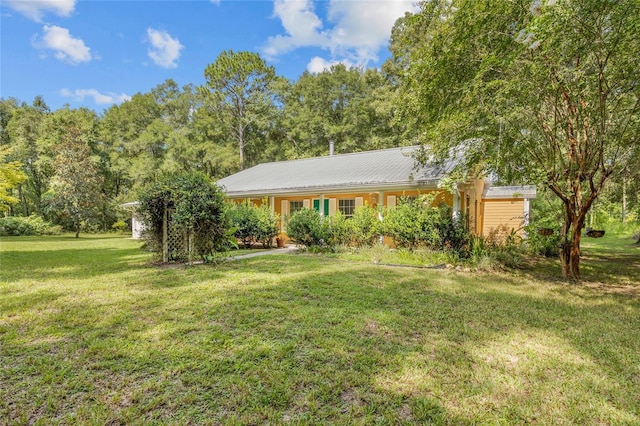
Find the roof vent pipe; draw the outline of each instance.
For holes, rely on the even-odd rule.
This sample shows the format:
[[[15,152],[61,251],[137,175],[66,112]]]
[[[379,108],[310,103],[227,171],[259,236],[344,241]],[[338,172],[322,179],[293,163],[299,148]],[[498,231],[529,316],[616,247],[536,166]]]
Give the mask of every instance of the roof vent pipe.
[[[332,140],[330,140],[330,156],[333,156],[334,154],[334,141]]]

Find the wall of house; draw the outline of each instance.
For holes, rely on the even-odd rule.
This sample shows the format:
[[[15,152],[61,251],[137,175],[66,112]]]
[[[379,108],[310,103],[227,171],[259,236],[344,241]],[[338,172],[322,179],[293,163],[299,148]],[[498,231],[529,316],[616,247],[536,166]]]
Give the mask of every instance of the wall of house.
[[[496,230],[499,226],[504,225],[509,229],[513,229],[517,230],[519,234],[523,233],[522,227],[524,220],[524,199],[491,199],[482,201],[482,212],[483,218],[482,231],[482,235],[487,236],[494,230]]]
[[[434,206],[443,202],[450,206],[454,204],[454,195],[444,190],[396,190],[398,191],[358,192],[319,194],[293,195],[281,197],[267,197],[237,198],[232,201],[238,203],[248,200],[257,207],[265,202],[272,206],[273,211],[281,217],[280,227],[281,233],[286,233],[286,219],[291,213],[291,202],[297,202],[301,208],[314,208],[314,199],[318,205],[323,200],[321,212],[326,205],[328,215],[333,215],[339,208],[340,200],[353,200],[354,208],[365,205],[388,207],[395,207],[402,197],[416,197],[422,194],[437,193]],[[505,225],[509,229],[515,229],[521,235],[524,218],[524,199],[481,199],[485,184],[481,179],[459,186],[460,211],[468,221],[471,231],[476,234],[486,236],[501,225]]]
[[[395,207],[402,197],[416,197],[422,194],[437,193],[434,206],[443,202],[450,206],[454,205],[454,195],[444,190],[398,190],[394,191],[358,192],[294,195],[278,197],[267,197],[237,198],[232,201],[238,203],[248,199],[255,205],[259,206],[265,202],[281,217],[280,227],[281,233],[286,234],[286,221],[291,212],[291,202],[296,202],[300,208],[314,208],[314,200],[322,205],[321,212],[326,206],[328,215],[332,215],[339,210],[340,200],[353,200],[354,209],[363,205],[370,205],[374,207]],[[508,229],[516,229],[519,234],[523,234],[525,200],[521,199],[483,199],[484,181],[476,180],[458,187],[460,211],[469,222],[470,230],[477,235],[488,236],[492,231],[501,225],[505,225]]]
[[[281,232],[286,232],[286,219],[291,213],[291,202],[295,202],[302,203],[302,208],[314,208],[314,199],[319,204],[321,199],[326,200],[327,213],[332,216],[340,207],[340,200],[353,200],[354,209],[364,205],[369,205],[375,208],[382,207],[394,207],[402,197],[416,197],[421,194],[437,192],[437,196],[434,203],[437,204],[444,202],[451,206],[453,203],[453,195],[443,190],[432,191],[426,190],[423,191],[413,190],[398,191],[358,192],[322,194],[295,195],[273,198],[273,209],[281,218]],[[321,210],[324,213],[324,202]]]
[[[253,205],[258,207],[262,205],[265,200],[264,198],[235,198],[231,200],[234,204],[239,204],[248,201]],[[268,199],[266,201],[268,204]]]

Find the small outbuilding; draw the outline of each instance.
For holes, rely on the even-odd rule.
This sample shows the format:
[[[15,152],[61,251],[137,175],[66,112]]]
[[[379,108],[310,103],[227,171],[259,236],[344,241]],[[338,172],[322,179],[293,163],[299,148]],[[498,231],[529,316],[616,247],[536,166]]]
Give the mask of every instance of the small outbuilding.
[[[140,217],[137,212],[140,203],[141,202],[137,201],[126,203],[120,205],[120,207],[132,213],[131,223],[132,237],[134,239],[141,239],[145,226],[143,221]]]

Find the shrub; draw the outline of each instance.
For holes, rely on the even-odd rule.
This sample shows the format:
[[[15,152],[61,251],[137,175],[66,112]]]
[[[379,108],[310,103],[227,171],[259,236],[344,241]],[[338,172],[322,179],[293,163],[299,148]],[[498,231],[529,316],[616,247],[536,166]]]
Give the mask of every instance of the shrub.
[[[256,214],[257,222],[256,233],[254,237],[256,241],[260,242],[264,248],[270,247],[274,237],[279,233],[279,217],[276,213],[272,212],[270,207],[265,203],[258,207],[254,207]]]
[[[432,205],[434,199],[434,195],[422,195],[415,199],[401,198],[396,208],[386,210],[382,226],[384,233],[391,238],[395,245],[401,248],[412,248],[425,247],[435,250],[452,250],[464,257],[468,251],[470,234],[464,218],[453,219],[451,208],[443,204],[437,207]]]
[[[405,198],[401,198],[395,208],[386,208],[382,225],[383,233],[392,239],[394,244],[400,248],[415,248],[419,246],[423,240],[422,235],[422,227],[420,213],[413,200]]]
[[[322,225],[326,244],[332,247],[349,244],[352,234],[352,221],[347,219],[342,213],[338,211],[333,215],[323,219]]]
[[[471,235],[465,216],[461,214],[454,219],[452,209],[448,206],[443,204],[438,207],[438,216],[434,224],[438,228],[439,240],[434,248],[447,250],[451,250],[461,257],[466,258],[469,254],[469,250]]]
[[[119,220],[111,225],[111,229],[117,232],[123,232],[126,230],[127,226],[127,225],[123,220]]]
[[[287,227],[287,233],[289,237],[297,243],[307,247],[320,246],[324,246],[327,238],[327,231],[323,223],[320,213],[312,209],[304,208],[294,213],[293,213],[289,219]]]
[[[368,205],[364,205],[355,209],[352,219],[352,234],[351,241],[357,246],[371,246],[377,243],[379,236],[382,232],[382,227],[377,210]]]
[[[162,248],[162,238],[163,218],[165,210],[172,211],[170,221],[185,228],[188,236],[192,236],[193,250],[205,260],[216,252],[225,249],[229,243],[229,232],[230,226],[226,209],[224,192],[204,175],[199,173],[170,175],[144,188],[139,197],[140,202],[139,211],[148,227],[146,235],[150,249],[156,251]],[[188,248],[189,256],[192,250]]]
[[[39,235],[53,235],[61,233],[62,227],[49,223],[39,216],[32,215],[27,217],[10,216],[8,217],[0,218],[0,233],[3,235],[16,236]]]
[[[234,236],[243,244],[241,245],[246,248],[250,247],[258,233],[259,223],[258,215],[256,210],[249,201],[243,201],[242,203],[233,205],[228,211],[231,223],[235,230]]]
[[[555,232],[551,235],[540,235],[537,231],[537,225],[533,225],[525,227],[527,234],[526,246],[532,253],[546,257],[553,257],[558,256],[561,238],[558,232]]]
[[[249,247],[255,242],[260,242],[264,248],[271,246],[273,238],[278,234],[279,217],[271,211],[270,207],[266,204],[257,207],[253,205],[248,200],[229,208],[229,214],[231,223],[235,230],[234,236],[240,240],[245,248]]]

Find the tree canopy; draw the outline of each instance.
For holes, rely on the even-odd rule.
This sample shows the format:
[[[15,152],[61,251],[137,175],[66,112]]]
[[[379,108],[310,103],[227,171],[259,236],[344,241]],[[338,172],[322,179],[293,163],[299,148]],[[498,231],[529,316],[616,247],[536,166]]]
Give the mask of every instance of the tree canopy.
[[[10,194],[10,190],[18,186],[23,182],[27,180],[26,174],[22,171],[20,163],[16,161],[4,162],[8,155],[9,147],[4,146],[0,146],[0,212],[8,210],[11,205],[18,203],[18,199]]]
[[[460,0],[424,2],[420,13],[403,18],[396,26],[392,47],[396,67],[405,70],[402,85],[404,114],[420,132],[421,142],[440,157],[450,155],[452,149],[464,149],[467,170],[477,170],[478,165],[510,182],[537,182],[546,186],[562,201],[564,216],[561,232],[563,241],[560,253],[565,278],[579,279],[580,238],[586,215],[608,180],[638,159],[640,88],[638,81],[640,38],[640,4],[637,0],[507,1],[482,2]]]

